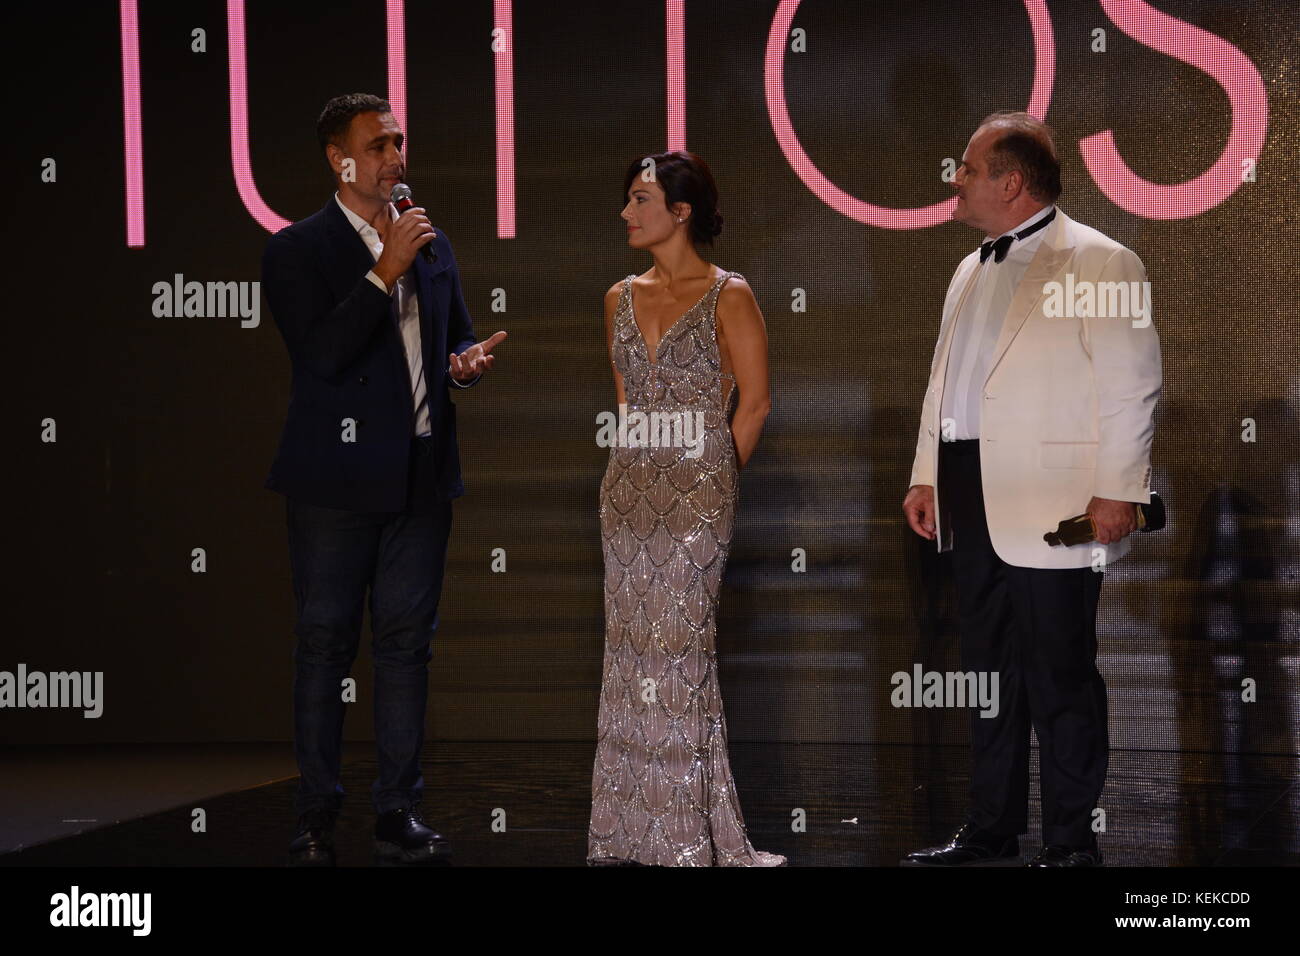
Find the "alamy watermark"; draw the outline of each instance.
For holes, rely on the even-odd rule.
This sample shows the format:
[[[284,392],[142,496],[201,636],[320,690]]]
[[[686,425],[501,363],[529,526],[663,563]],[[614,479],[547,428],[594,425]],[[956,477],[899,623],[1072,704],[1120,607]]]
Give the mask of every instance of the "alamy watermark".
[[[923,672],[922,664],[914,664],[912,672],[898,671],[891,676],[891,682],[894,686],[890,699],[892,707],[979,707],[981,718],[995,718],[999,711],[998,692],[999,674],[995,671],[942,672],[934,671]]]
[[[83,717],[93,719],[101,716],[103,709],[103,672],[54,672],[28,671],[25,663],[18,663],[16,672],[0,671],[0,708],[83,708]]]
[[[635,410],[628,412],[626,404],[620,404],[618,414],[608,411],[599,412],[595,418],[598,427],[596,442],[599,447],[651,448],[664,447],[682,447],[687,449],[685,457],[694,459],[702,455],[705,438],[704,412],[697,410],[653,410],[646,412]]]
[[[1151,324],[1151,283],[1147,281],[1129,281],[1107,282],[1087,280],[1075,281],[1073,274],[1067,273],[1064,283],[1054,281],[1044,284],[1045,303],[1043,307],[1045,316],[1053,318],[1130,318],[1134,328],[1144,328]]]
[[[152,894],[148,892],[84,892],[74,883],[68,891],[53,894],[50,899],[49,925],[58,928],[104,927],[130,928],[133,936],[148,936],[151,931],[151,914]]]
[[[160,281],[153,285],[153,316],[158,317],[187,317],[214,318],[239,317],[242,328],[257,328],[260,323],[260,281],[201,282],[197,281],[185,281],[183,274],[176,273],[172,282]]]

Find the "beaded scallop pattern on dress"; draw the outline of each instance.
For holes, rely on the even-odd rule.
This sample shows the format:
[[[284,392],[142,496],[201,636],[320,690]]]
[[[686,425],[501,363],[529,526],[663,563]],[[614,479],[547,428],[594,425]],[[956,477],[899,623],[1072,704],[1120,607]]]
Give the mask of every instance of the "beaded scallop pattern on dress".
[[[612,358],[624,381],[628,412],[703,413],[703,451],[692,459],[686,447],[613,447],[600,490],[600,518],[604,561],[606,634],[587,860],[612,859],[667,866],[780,866],[786,857],[754,849],[748,838],[729,765],[725,719],[717,678],[714,625],[719,591],[730,547],[738,494],[737,465],[729,422],[736,394],[732,377],[722,373],[716,338],[716,302],[724,283],[736,273],[723,273],[700,300],[664,333],[653,360],[632,312],[632,277],[626,278],[614,319]]]

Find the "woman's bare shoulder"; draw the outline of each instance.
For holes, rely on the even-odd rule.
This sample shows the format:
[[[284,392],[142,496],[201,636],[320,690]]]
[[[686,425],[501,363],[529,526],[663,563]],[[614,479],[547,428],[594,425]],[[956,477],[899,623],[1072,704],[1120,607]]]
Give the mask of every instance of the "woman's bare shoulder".
[[[626,278],[620,278],[609,287],[604,295],[604,301],[609,305],[616,303],[621,295],[627,280]]]
[[[753,290],[743,275],[722,270],[722,275],[729,277],[722,287],[719,297],[719,303],[730,303],[757,302]]]

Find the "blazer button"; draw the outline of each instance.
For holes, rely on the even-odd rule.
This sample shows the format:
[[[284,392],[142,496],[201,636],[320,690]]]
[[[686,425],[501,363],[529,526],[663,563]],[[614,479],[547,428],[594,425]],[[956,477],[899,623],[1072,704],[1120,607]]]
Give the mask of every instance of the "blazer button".
[[[368,381],[367,377],[365,375],[361,375],[358,380],[360,385],[366,385]]]

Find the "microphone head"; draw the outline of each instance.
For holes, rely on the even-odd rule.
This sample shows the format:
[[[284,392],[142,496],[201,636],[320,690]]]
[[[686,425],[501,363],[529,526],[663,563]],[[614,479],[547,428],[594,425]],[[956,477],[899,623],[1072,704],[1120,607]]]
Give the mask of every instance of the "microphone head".
[[[408,184],[398,182],[392,189],[390,195],[390,201],[395,205],[403,200],[412,200],[412,191]]]

